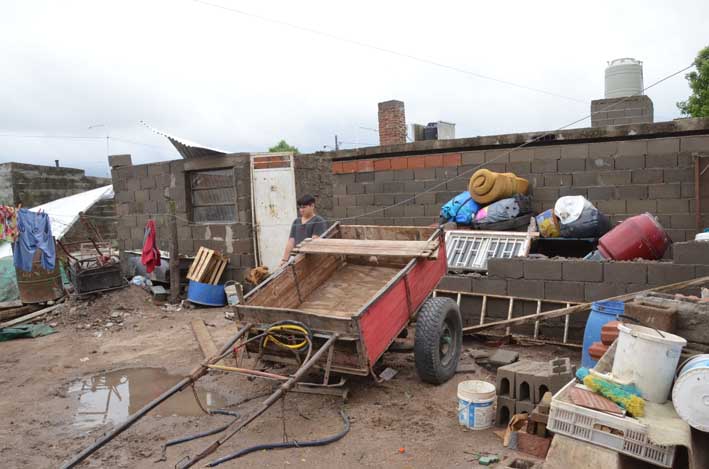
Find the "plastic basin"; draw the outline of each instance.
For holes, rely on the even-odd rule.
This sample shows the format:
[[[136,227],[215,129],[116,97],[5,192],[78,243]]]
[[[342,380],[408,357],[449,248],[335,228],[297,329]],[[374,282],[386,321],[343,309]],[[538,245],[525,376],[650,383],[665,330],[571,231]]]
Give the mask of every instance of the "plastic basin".
[[[201,305],[218,307],[226,305],[226,297],[223,284],[215,285],[207,284],[190,280],[188,287],[187,298],[190,302]]]

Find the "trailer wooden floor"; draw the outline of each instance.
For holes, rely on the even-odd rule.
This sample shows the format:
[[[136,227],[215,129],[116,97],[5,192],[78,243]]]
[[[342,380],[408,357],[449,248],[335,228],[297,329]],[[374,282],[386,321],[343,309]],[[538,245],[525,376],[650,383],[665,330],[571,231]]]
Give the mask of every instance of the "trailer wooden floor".
[[[339,317],[352,317],[382,288],[399,272],[401,268],[352,264],[347,264],[339,269],[302,302],[297,309],[308,312]]]

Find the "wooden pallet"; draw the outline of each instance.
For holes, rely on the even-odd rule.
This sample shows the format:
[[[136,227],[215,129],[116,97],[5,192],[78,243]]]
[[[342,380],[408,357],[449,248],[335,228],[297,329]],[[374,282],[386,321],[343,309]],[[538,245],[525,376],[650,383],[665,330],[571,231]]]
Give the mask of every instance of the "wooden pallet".
[[[200,247],[187,273],[187,279],[202,283],[217,285],[228,263],[229,259],[216,251],[204,247]]]

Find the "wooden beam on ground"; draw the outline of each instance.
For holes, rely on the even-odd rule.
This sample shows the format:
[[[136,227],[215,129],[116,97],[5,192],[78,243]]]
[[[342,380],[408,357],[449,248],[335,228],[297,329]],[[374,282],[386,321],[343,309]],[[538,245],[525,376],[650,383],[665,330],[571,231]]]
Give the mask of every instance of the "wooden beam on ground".
[[[0,310],[0,321],[6,321],[11,320],[26,314],[33,312],[36,308],[30,305],[26,305],[18,307]]]
[[[45,308],[30,314],[25,315],[10,321],[0,324],[0,328],[10,327],[19,324],[30,321],[37,318],[42,316],[56,309],[60,304],[55,304],[55,305]]]
[[[213,357],[217,354],[217,349],[209,333],[203,320],[201,319],[193,319],[191,322],[191,326],[195,337],[204,356],[207,360]]]
[[[506,326],[533,323],[538,320],[551,319],[587,311],[591,309],[592,303],[584,303],[577,305],[558,309],[538,314],[533,314],[506,320],[487,323],[463,328],[463,333],[474,333],[483,330],[499,326]],[[700,278],[676,283],[657,287],[638,292],[621,295],[606,299],[613,301],[627,301],[632,299],[637,295],[653,292],[668,292],[685,288],[709,283],[709,276]]]

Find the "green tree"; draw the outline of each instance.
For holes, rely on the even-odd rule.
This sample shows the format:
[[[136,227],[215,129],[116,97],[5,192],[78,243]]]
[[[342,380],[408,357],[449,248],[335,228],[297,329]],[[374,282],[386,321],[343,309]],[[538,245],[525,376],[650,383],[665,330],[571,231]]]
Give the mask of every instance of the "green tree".
[[[276,145],[270,148],[269,147],[269,152],[292,152],[295,154],[299,154],[299,150],[295,147],[290,145],[284,140],[280,140]]]
[[[677,102],[677,105],[683,115],[691,117],[709,117],[709,45],[699,52],[694,62],[695,70],[685,75],[689,83],[692,93],[686,101]]]

